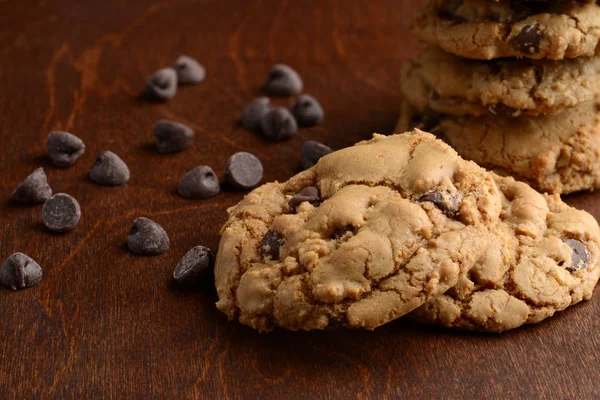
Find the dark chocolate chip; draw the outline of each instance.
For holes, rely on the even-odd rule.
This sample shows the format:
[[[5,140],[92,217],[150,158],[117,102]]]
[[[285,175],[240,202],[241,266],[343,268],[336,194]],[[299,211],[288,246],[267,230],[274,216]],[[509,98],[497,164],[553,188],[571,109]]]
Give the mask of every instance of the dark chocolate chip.
[[[181,151],[187,149],[190,145],[194,137],[194,133],[193,129],[183,124],[174,121],[166,120],[160,120],[153,125],[153,134],[157,144],[157,148],[160,153],[172,153]]]
[[[164,101],[175,96],[177,89],[177,72],[172,68],[163,68],[148,78],[144,92],[145,97],[151,100],[160,101]]]
[[[130,172],[124,161],[115,154],[109,151],[103,151],[98,154],[95,162],[89,172],[90,178],[96,183],[104,185],[122,185],[128,182],[130,177]]]
[[[319,124],[324,119],[324,110],[320,103],[312,95],[304,94],[299,96],[291,110],[299,126],[307,127]]]
[[[514,49],[522,53],[531,55],[535,54],[539,51],[539,47],[541,40],[540,30],[538,25],[526,25],[516,37],[512,41],[512,45]]]
[[[251,153],[245,152],[239,152],[234,154],[228,159],[225,172],[225,181],[235,188],[243,190],[254,188],[261,181],[263,174],[263,167],[259,159]]]
[[[584,244],[580,241],[575,239],[565,239],[564,242],[572,249],[572,253],[571,264],[566,268],[572,272],[585,269],[588,265],[590,260],[590,254],[588,250]]]
[[[410,124],[410,128],[423,130],[428,132],[432,131],[436,129],[440,122],[440,114],[430,109],[429,109],[421,113],[416,113],[413,117]]]
[[[262,135],[267,139],[274,141],[281,141],[289,139],[296,135],[298,129],[296,121],[294,117],[288,109],[281,107],[275,107],[267,112],[260,121]]]
[[[317,208],[320,204],[321,200],[318,188],[313,186],[311,186],[303,189],[290,199],[288,203],[289,207],[295,212],[298,206],[304,202],[308,202]]]
[[[209,248],[202,246],[197,246],[188,251],[181,259],[176,266],[173,273],[173,277],[176,282],[187,284],[198,284],[208,277],[213,270],[214,262],[214,254]]]
[[[331,148],[319,142],[313,140],[309,140],[304,142],[302,149],[301,160],[301,165],[303,169],[307,169],[313,166],[324,156],[334,151]]]
[[[47,181],[47,178],[43,168],[38,168],[32,173],[16,188],[12,194],[11,199],[16,202],[24,204],[38,204],[43,203],[52,196],[52,190]]]
[[[155,222],[147,218],[140,217],[135,219],[129,232],[128,237],[128,247],[131,252],[138,255],[159,255],[168,251],[170,246],[170,240],[165,230]]]
[[[70,166],[85,152],[85,146],[82,140],[70,133],[62,131],[54,131],[49,134],[47,138],[47,149],[49,158],[52,164],[63,169]]]
[[[206,75],[206,71],[204,67],[196,60],[188,56],[182,55],[178,57],[173,67],[175,69],[177,76],[177,83],[181,85],[190,84],[196,84],[201,82],[205,79]]]
[[[448,216],[455,215],[458,211],[458,204],[456,196],[450,195],[449,194],[445,195],[438,191],[432,191],[421,196],[418,200],[420,202],[431,202],[438,208]]]
[[[494,115],[502,117],[517,117],[521,115],[522,111],[501,103],[497,103],[489,106],[488,108],[490,112]]]
[[[302,91],[303,87],[303,81],[297,72],[286,64],[277,64],[272,68],[267,77],[264,87],[265,92],[270,95],[287,97],[299,95]]]
[[[264,235],[261,241],[261,255],[265,258],[269,258],[273,260],[279,260],[280,256],[280,249],[284,242],[284,238],[280,233],[276,231],[271,229]]]
[[[251,130],[258,130],[260,127],[260,121],[271,108],[270,103],[270,99],[266,97],[258,97],[245,107],[242,114],[241,121],[241,126],[246,129]]]
[[[350,233],[354,233],[355,229],[352,225],[346,225],[335,230],[333,234],[333,239],[338,240],[342,239],[344,236]]]
[[[73,229],[78,224],[81,217],[81,210],[79,204],[76,199],[69,195],[63,193],[59,193],[54,195],[49,199],[45,203],[42,210],[42,220],[45,226],[50,230],[56,232],[65,232]]]
[[[177,189],[179,194],[183,197],[191,199],[203,199],[212,197],[218,194],[220,190],[220,186],[218,178],[210,166],[197,166],[190,171],[179,181]]]
[[[37,285],[41,280],[43,276],[42,269],[38,263],[28,256],[22,253],[14,253],[4,262],[0,268],[0,283],[14,290],[23,289]]]

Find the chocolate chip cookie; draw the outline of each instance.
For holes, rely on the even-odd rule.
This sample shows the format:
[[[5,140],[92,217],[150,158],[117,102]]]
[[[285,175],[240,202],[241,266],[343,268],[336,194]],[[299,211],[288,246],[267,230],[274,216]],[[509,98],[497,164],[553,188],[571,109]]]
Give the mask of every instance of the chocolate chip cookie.
[[[525,184],[510,178],[501,178],[496,176],[495,180],[505,202],[510,202],[502,217],[509,228],[507,241],[490,243],[486,256],[472,268],[461,275],[456,286],[422,306],[411,315],[419,320],[453,328],[484,331],[501,332],[526,324],[537,323],[570,306],[590,298],[600,275],[598,264],[599,236],[598,224],[592,216],[583,211],[576,210],[563,203],[557,195],[549,196],[539,194]]]
[[[254,190],[237,205],[228,210],[229,218],[224,227],[215,266],[216,285],[219,298],[217,307],[229,317],[262,331],[268,331],[277,326],[293,330],[304,330],[343,327],[373,329],[410,312],[457,286],[460,278],[479,266],[486,271],[505,271],[511,256],[497,257],[490,249],[519,254],[567,254],[563,240],[579,240],[589,253],[587,267],[570,272],[574,265],[556,257],[544,259],[553,274],[562,267],[565,273],[583,275],[598,268],[598,232],[577,230],[570,225],[555,224],[547,228],[543,207],[578,216],[578,212],[560,202],[558,198],[539,195],[526,185],[493,175],[471,162],[463,160],[448,146],[430,134],[415,129],[414,133],[389,136],[374,135],[373,139],[325,156],[313,167],[295,176],[285,183],[269,183]],[[519,185],[528,196],[502,189],[502,185]],[[588,280],[598,279],[595,271]]]
[[[593,100],[596,93],[600,92],[600,56],[586,57],[561,61],[520,59],[502,59],[483,62],[461,58],[433,47],[428,47],[420,55],[404,64],[401,72],[403,96],[420,110],[429,108],[441,113],[456,115],[481,115],[489,113],[500,116],[509,116],[551,114],[559,113],[565,108],[575,106],[583,102]]]
[[[501,118],[491,115],[477,117],[467,116],[458,117],[440,114],[430,111],[419,112],[405,100],[396,132],[403,132],[416,127],[432,131],[453,147],[460,155],[500,174],[513,176],[518,179],[525,181],[538,190],[553,193],[567,193],[600,188],[600,120],[597,101],[589,101],[555,115],[533,117]]]
[[[536,59],[547,58],[555,60],[594,55],[600,36],[600,6],[594,1],[560,0],[550,0],[541,2],[520,0],[500,0],[496,2],[487,0],[430,0],[428,4],[418,13],[412,28],[414,33],[421,39],[454,54],[468,58],[487,60],[504,57],[523,57]]]

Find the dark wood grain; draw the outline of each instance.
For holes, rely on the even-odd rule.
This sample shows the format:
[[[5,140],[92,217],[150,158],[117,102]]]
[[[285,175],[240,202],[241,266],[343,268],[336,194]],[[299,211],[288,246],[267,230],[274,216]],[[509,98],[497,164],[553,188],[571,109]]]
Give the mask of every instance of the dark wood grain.
[[[279,330],[265,336],[228,320],[213,307],[217,297],[211,283],[199,288],[178,288],[170,278],[175,263],[190,248],[201,243],[216,249],[226,209],[240,200],[244,193],[225,193],[206,201],[188,201],[176,195],[177,180],[198,163],[212,165],[220,174],[229,155],[238,150],[254,151],[264,162],[266,180],[285,180],[298,170],[301,145],[305,139],[318,139],[338,149],[370,136],[373,131],[391,132],[399,109],[399,66],[419,48],[408,32],[409,19],[420,1],[398,0],[231,1],[219,0],[128,1],[0,0],[0,177],[0,222],[0,259],[20,250],[32,256],[44,267],[45,279],[37,288],[16,292],[0,288],[0,398],[113,398],[118,399],[249,398],[598,398],[600,394],[600,309],[598,296],[543,323],[496,336],[439,330],[401,319],[371,332],[353,331],[294,333]],[[272,63],[285,62],[295,66],[305,79],[305,89],[321,101],[327,113],[323,126],[302,130],[292,141],[273,145],[238,127],[237,120],[244,105],[260,93],[261,82]],[[15,207],[6,203],[13,189],[32,169],[45,165],[53,190],[74,195],[81,203],[83,218],[75,230],[65,235],[52,235],[40,228],[41,207]],[[197,58],[207,67],[208,77],[202,85],[182,88],[168,104],[146,104],[135,99],[148,74],[171,63],[181,52]],[[167,254],[149,259],[128,254],[124,246],[131,221],[137,216],[152,217],[169,232],[173,246]],[[198,134],[191,150],[174,155],[159,155],[152,147],[151,125],[159,118],[177,119],[194,127]],[[45,136],[53,129],[70,130],[87,142],[87,153],[70,169],[60,171],[48,165],[44,157]],[[86,177],[96,151],[113,150],[128,162],[133,177],[127,187],[98,187]],[[587,193],[567,199],[600,217],[600,196]]]

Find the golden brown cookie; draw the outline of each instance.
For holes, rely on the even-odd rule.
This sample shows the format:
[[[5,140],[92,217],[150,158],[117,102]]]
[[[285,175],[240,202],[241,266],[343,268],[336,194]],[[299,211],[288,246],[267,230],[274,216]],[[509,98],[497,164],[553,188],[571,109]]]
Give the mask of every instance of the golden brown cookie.
[[[560,0],[552,0],[540,2],[530,1],[500,0],[496,2],[487,0],[432,0],[417,14],[412,28],[414,33],[422,40],[457,55],[468,58],[487,60],[504,57],[523,57],[536,59],[547,58],[555,60],[585,56],[593,56],[600,39],[600,6],[594,1]]]
[[[531,251],[541,253],[552,243],[562,255],[571,254],[563,247],[564,240],[578,240],[590,247],[590,261],[583,270],[596,270],[598,262],[598,236],[596,231],[582,235],[577,231],[556,226],[549,229],[543,207],[547,201],[555,201],[567,212],[576,212],[556,199],[541,196],[524,184],[525,198],[517,194],[508,196],[499,187],[505,180],[489,173],[475,164],[460,158],[455,151],[432,135],[417,130],[412,133],[389,136],[374,135],[373,139],[325,156],[313,167],[282,183],[269,183],[251,192],[237,205],[229,209],[229,219],[223,228],[215,269],[216,286],[219,297],[217,307],[229,317],[262,331],[268,331],[277,326],[293,330],[325,329],[330,327],[375,328],[410,312],[459,284],[459,278],[478,265],[484,265],[486,271],[503,271],[508,258],[490,257],[491,249],[507,249],[515,254]],[[568,271],[572,266],[563,259],[557,259],[555,267]],[[528,208],[530,201],[541,202],[542,211]],[[518,235],[530,235],[533,239],[519,238]]]

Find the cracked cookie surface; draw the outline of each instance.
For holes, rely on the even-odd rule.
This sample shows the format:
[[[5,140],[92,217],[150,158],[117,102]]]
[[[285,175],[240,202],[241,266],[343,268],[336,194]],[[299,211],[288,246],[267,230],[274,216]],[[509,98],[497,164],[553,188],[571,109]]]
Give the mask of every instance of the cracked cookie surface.
[[[600,275],[599,258],[599,232],[597,223],[593,217],[584,211],[576,210],[563,203],[557,195],[541,195],[523,183],[513,179],[496,176],[498,187],[510,205],[504,208],[502,217],[509,228],[510,241],[502,243],[493,243],[488,250],[485,262],[479,262],[470,270],[461,275],[456,286],[417,309],[410,315],[421,321],[451,328],[496,332],[501,332],[526,324],[536,323],[583,300],[589,300]],[[498,268],[489,268],[488,259],[502,261],[494,263]]]
[[[583,102],[593,100],[600,87],[600,56],[578,58],[571,60],[555,61],[551,60],[505,59],[483,62],[461,58],[433,47],[428,47],[420,55],[404,63],[401,74],[402,92],[405,98],[421,111],[430,108],[438,112],[455,115],[483,115],[489,113],[500,116],[555,114],[566,108],[575,106]]]
[[[215,266],[215,279],[219,300],[216,306],[229,317],[262,331],[268,331],[277,326],[293,330],[305,330],[344,327],[373,329],[412,311],[457,285],[460,278],[477,265],[484,264],[489,270],[504,269],[502,257],[490,257],[488,249],[494,246],[511,246],[518,242],[503,216],[515,205],[499,189],[496,177],[473,163],[462,159],[448,146],[430,134],[416,130],[412,133],[390,136],[374,135],[373,139],[325,156],[314,167],[295,176],[285,183],[269,183],[251,192],[237,205],[229,209],[229,218],[224,227]],[[519,219],[523,229],[528,229],[529,219],[525,216]],[[547,234],[553,240],[565,233],[557,230]],[[589,251],[596,257],[596,248]]]
[[[502,175],[510,175],[527,182],[539,191],[564,194],[584,190],[592,190],[600,187],[600,118],[597,101],[589,101],[555,115],[533,117],[501,118],[491,115],[476,117],[466,116],[458,117],[434,113],[429,111],[419,112],[405,100],[395,132],[403,132],[414,127],[431,130],[455,149],[461,156]]]
[[[485,60],[506,57],[523,57],[536,59],[547,58],[555,60],[585,56],[593,56],[600,39],[600,7],[595,1],[551,0],[542,2],[501,0],[497,2],[485,0],[430,0],[428,4],[418,13],[412,27],[413,32],[422,40],[462,57]]]

